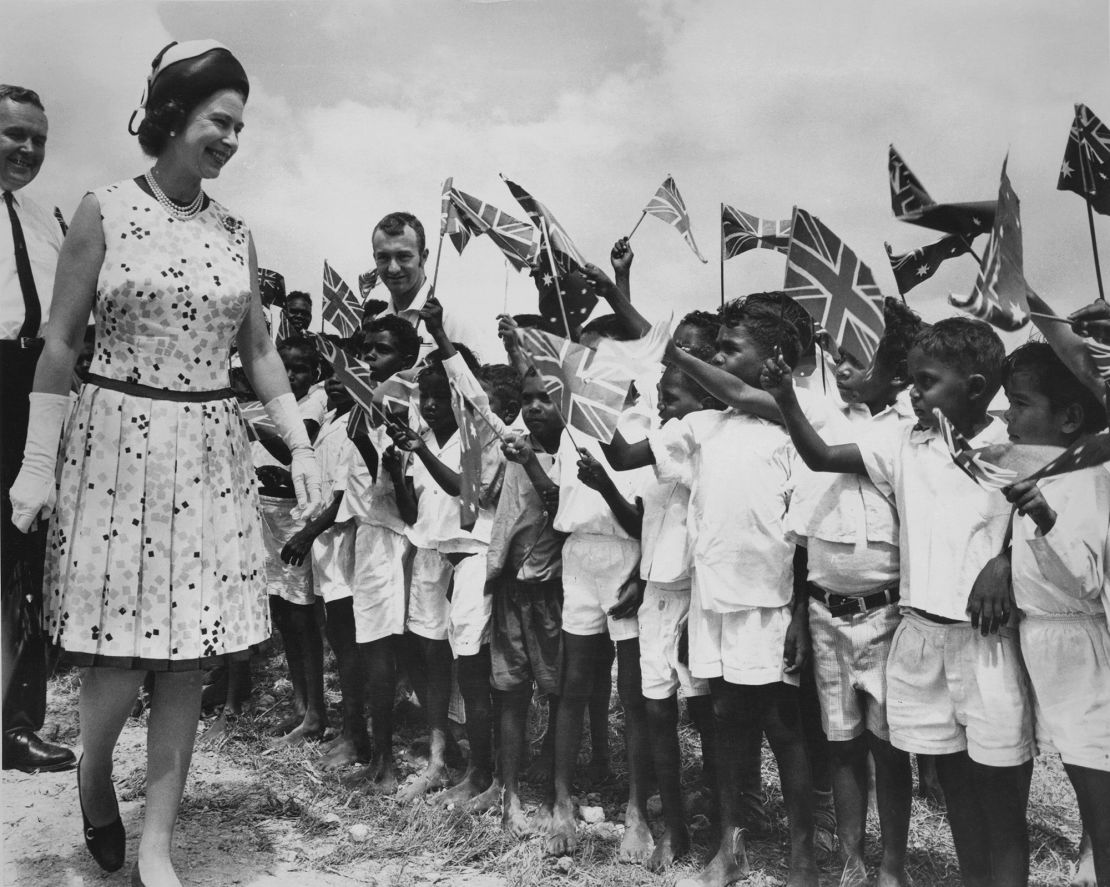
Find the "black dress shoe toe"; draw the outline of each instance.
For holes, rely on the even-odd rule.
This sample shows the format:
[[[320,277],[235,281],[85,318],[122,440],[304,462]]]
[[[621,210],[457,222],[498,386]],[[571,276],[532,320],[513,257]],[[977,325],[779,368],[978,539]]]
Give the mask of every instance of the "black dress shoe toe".
[[[77,775],[79,803],[81,810],[85,843],[90,853],[103,870],[110,872],[118,871],[123,865],[126,857],[126,833],[121,818],[117,813],[115,820],[103,826],[96,827],[92,826],[85,813],[80,786],[80,765],[78,764]]]
[[[62,771],[72,768],[76,761],[74,753],[65,747],[46,742],[29,729],[6,731],[3,738],[3,770],[16,769],[29,773]]]

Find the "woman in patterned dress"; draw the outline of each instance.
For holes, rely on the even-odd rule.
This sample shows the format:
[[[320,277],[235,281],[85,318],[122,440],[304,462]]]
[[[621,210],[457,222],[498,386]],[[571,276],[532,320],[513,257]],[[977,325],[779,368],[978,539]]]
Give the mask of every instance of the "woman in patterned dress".
[[[35,381],[24,466],[11,491],[16,524],[23,529],[54,505],[44,593],[48,629],[68,660],[84,667],[79,704],[83,753],[78,769],[78,792],[88,848],[109,872],[123,866],[126,840],[111,779],[113,749],[146,672],[156,673],[148,734],[145,821],[131,883],[180,887],[170,859],[173,830],[190,761],[199,713],[203,669],[226,659],[245,657],[270,636],[257,496],[244,425],[228,383],[228,351],[236,343],[244,369],[292,453],[292,472],[306,510],[319,501],[317,462],[262,317],[253,240],[243,220],[203,193],[202,180],[216,178],[236,152],[249,85],[243,68],[229,51],[212,40],[169,45],[154,61],[137,136],[154,163],[149,173],[88,193],[78,207],[59,259],[53,311]],[[94,364],[71,415],[66,391],[90,311],[95,307],[97,331]]]

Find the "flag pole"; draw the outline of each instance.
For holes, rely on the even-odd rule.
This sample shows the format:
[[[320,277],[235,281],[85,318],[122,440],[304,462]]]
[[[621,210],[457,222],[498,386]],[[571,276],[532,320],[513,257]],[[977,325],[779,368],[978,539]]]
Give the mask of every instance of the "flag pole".
[[[573,340],[560,283],[558,270],[555,263],[550,241],[546,218],[541,215],[540,220],[543,244],[546,250],[557,295],[557,299],[568,340]]]
[[[510,273],[510,264],[507,259],[504,259],[505,271],[503,301],[503,313],[508,315],[508,296]]]
[[[442,246],[444,238],[444,233],[441,225],[441,229],[438,241],[436,256],[429,295],[437,297],[436,288],[440,264],[440,260],[442,252]]]
[[[723,309],[725,303],[724,292],[724,253],[725,249],[723,224],[719,220],[719,225],[721,225],[720,234],[720,304]],[[724,206],[723,201],[720,205],[721,219],[723,219]]]
[[[1093,210],[1089,199],[1085,199],[1087,213],[1093,253],[1100,300],[1106,301],[1099,259],[1093,216]]]
[[[648,211],[643,210],[639,219],[626,239],[630,240],[646,216]]]

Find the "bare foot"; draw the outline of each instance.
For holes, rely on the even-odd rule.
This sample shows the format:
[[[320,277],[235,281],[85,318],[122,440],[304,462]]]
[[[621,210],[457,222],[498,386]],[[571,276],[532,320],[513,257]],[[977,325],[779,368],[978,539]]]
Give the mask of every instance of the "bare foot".
[[[502,787],[500,779],[494,778],[488,788],[466,803],[465,808],[469,813],[482,814],[502,804]]]
[[[1069,887],[1096,887],[1097,882],[1094,864],[1093,852],[1090,838],[1088,834],[1084,831],[1080,846],[1080,856],[1076,866],[1076,870]]]
[[[619,850],[619,860],[626,863],[643,864],[647,863],[651,857],[655,845],[646,818],[633,804],[629,803],[626,808],[625,815],[625,830]]]
[[[534,816],[535,829],[537,832],[546,833],[550,826],[553,815],[553,805],[551,801],[544,801],[538,808]]]
[[[356,763],[364,763],[369,760],[369,740],[364,736],[360,738],[350,737],[342,734],[330,746],[325,754],[319,761],[319,766],[326,771],[340,769]]]
[[[393,796],[401,803],[412,803],[422,798],[428,793],[447,786],[449,782],[449,777],[445,763],[440,762],[432,763],[412,781],[400,787]]]
[[[690,839],[688,830],[684,828],[675,832],[668,828],[656,843],[654,851],[647,863],[647,868],[653,872],[657,872],[670,865],[690,851]]]
[[[722,845],[715,855],[697,877],[681,879],[676,883],[676,887],[725,887],[747,876],[750,871],[742,829],[733,829],[727,839],[722,841]]]
[[[271,731],[272,736],[280,737],[285,736],[292,732],[303,724],[305,719],[305,713],[295,714],[283,720],[273,727]]]
[[[479,795],[491,786],[492,780],[488,773],[468,769],[459,783],[440,794],[436,799],[436,803],[446,806],[453,804],[459,805],[467,803]]]
[[[577,845],[576,825],[574,817],[573,803],[568,800],[556,802],[552,810],[551,820],[548,824],[544,844],[544,851],[547,856],[561,857],[574,853]]]
[[[867,879],[866,868],[862,859],[857,856],[852,856],[845,860],[839,882],[839,887],[866,887]]]
[[[293,730],[282,736],[278,737],[272,741],[271,747],[275,748],[286,747],[297,747],[309,742],[319,741],[323,737],[324,731],[323,726],[302,723]]]
[[[225,711],[214,720],[197,741],[197,745],[202,748],[214,748],[220,746],[230,738],[231,730],[231,721]]]
[[[514,795],[503,804],[502,819],[502,827],[513,839],[522,840],[532,834],[532,827],[529,823],[519,800],[519,796]]]

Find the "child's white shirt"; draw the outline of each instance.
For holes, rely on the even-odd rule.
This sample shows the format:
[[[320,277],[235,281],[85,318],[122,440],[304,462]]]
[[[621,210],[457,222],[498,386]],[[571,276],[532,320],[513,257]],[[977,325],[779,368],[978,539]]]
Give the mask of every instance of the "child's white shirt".
[[[782,607],[792,599],[793,545],[784,538],[783,523],[790,498],[795,452],[783,426],[730,409],[698,411],[669,422],[649,437],[659,479],[689,483],[688,529],[691,535],[693,565],[701,607],[721,614],[759,607]]]
[[[347,435],[347,426],[350,412],[337,416],[333,409],[327,414],[314,443],[314,447],[321,478],[321,488],[322,498],[325,503],[330,503],[335,493],[345,491],[350,451],[354,449],[353,443]]]
[[[690,492],[689,485],[675,480],[662,480],[657,477],[652,481],[645,482],[642,489],[641,578],[662,585],[689,582],[691,566],[690,535],[687,528]],[[653,425],[653,431],[660,427],[657,420]]]
[[[337,515],[337,523],[354,518],[365,524],[379,526],[400,534],[405,532],[406,526],[399,513],[393,482],[381,463],[381,455],[393,444],[384,427],[369,428],[368,437],[379,458],[376,478],[372,476],[361,454],[353,442],[347,456],[345,479],[346,490]],[[402,460],[409,461],[409,454],[402,453]]]
[[[937,430],[897,424],[863,436],[857,444],[869,476],[881,492],[894,498],[899,520],[900,594],[902,604],[948,619],[967,621],[967,599],[976,578],[989,559],[1002,552],[1011,508],[1000,492],[980,487],[957,466]],[[1005,423],[992,417],[989,424],[968,443],[976,448],[1008,441]]]
[[[1034,616],[1071,614],[1097,616],[1105,612],[1110,618],[1110,588],[1105,568],[1110,554],[1110,473],[1104,465],[1092,468],[1043,479],[1038,484],[1045,499],[1057,514],[1056,522],[1048,533],[1040,535],[1032,518],[1015,513],[1012,542],[1012,582],[1017,605],[1026,615]]]

